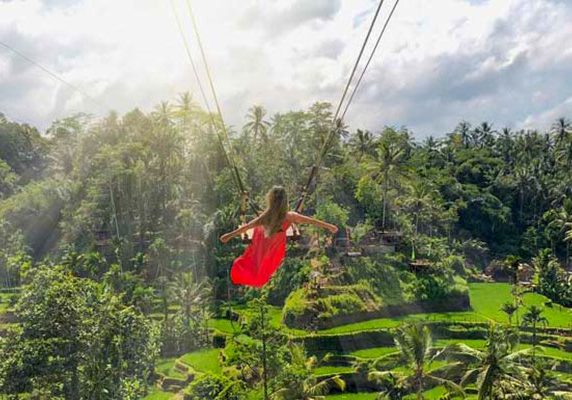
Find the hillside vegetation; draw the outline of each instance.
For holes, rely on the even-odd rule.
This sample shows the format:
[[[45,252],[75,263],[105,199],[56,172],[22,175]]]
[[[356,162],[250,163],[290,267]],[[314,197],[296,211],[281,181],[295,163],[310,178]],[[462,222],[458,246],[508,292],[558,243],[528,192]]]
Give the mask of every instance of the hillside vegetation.
[[[100,121],[80,114],[54,122],[46,132],[0,117],[0,397],[39,399],[315,399],[322,395],[334,399],[406,398],[559,399],[572,390],[572,284],[570,277],[570,244],[572,236],[572,130],[567,118],[558,119],[550,131],[498,129],[487,121],[475,126],[463,121],[449,131],[418,141],[407,128],[381,127],[374,132],[346,127],[340,120],[332,132],[332,105],[319,102],[306,109],[268,116],[262,106],[252,106],[241,129],[228,127],[230,138],[212,124],[212,118],[187,93],[148,112],[136,109],[123,115],[112,113]],[[246,246],[237,239],[224,246],[218,238],[254,215],[249,206],[242,216],[240,180],[254,204],[264,208],[264,193],[274,185],[284,186],[294,204],[323,146],[327,150],[306,199],[304,213],[340,226],[337,236],[303,225],[301,240],[289,243],[287,259],[263,290],[233,286],[229,279],[229,267]]]

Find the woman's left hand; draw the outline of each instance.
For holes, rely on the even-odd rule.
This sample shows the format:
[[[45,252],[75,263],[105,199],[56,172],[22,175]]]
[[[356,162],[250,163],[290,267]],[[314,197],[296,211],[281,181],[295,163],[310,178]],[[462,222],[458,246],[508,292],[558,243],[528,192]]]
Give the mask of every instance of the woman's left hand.
[[[223,235],[219,238],[222,243],[227,243],[232,237],[232,235],[228,234],[228,233]]]

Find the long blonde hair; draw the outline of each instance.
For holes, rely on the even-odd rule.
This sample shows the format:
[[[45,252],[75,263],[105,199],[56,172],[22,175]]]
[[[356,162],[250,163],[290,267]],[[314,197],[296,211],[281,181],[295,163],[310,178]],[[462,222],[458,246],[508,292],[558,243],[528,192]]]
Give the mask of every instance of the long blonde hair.
[[[288,210],[288,200],[286,190],[281,186],[275,186],[267,192],[266,197],[267,207],[260,217],[260,223],[264,226],[267,237],[276,233],[282,229],[282,225],[286,217]]]

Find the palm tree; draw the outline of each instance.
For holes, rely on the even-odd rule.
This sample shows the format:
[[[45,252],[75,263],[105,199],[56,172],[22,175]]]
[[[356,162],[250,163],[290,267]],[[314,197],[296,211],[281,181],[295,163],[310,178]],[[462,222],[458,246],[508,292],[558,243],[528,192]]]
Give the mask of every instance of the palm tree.
[[[459,136],[464,147],[469,147],[471,140],[471,132],[470,134],[471,127],[470,123],[466,122],[467,121],[462,121],[462,122],[458,124],[455,130],[455,131]]]
[[[183,132],[189,134],[194,131],[191,129],[194,115],[199,109],[194,101],[193,97],[188,91],[179,95],[178,103],[175,106],[174,116],[176,117]],[[196,141],[197,138],[195,132],[195,137],[192,139]],[[197,133],[200,130],[196,129]]]
[[[557,145],[558,145],[564,142],[569,134],[572,133],[572,125],[569,120],[563,117],[557,119],[555,123],[552,126],[552,132],[556,137],[556,141]]]
[[[388,397],[390,392],[400,391],[404,388],[408,388],[415,392],[417,399],[423,399],[423,391],[426,383],[430,383],[442,385],[455,392],[463,394],[463,389],[453,382],[433,375],[426,370],[434,359],[440,356],[440,351],[433,356],[435,349],[433,345],[432,337],[428,327],[418,322],[404,324],[397,329],[394,338],[394,342],[400,353],[403,363],[408,365],[412,371],[412,375],[402,376],[390,371],[371,371],[368,379],[377,381],[387,387],[389,392],[385,393]]]
[[[569,234],[572,230],[572,200],[566,198],[561,208],[557,212],[555,218],[550,224],[559,230],[559,231],[564,233],[564,241],[566,244],[566,256],[565,265],[568,266],[569,265],[570,251],[570,243]]]
[[[172,122],[173,112],[173,108],[169,102],[163,101],[156,107],[152,114],[154,118],[160,125],[165,126],[170,126]]]
[[[197,109],[197,105],[194,101],[193,96],[189,92],[185,92],[179,95],[178,103],[176,104],[175,111],[176,115],[181,118],[186,118],[190,116]]]
[[[519,285],[517,284],[513,284],[511,290],[511,294],[513,299],[513,303],[515,307],[515,312],[516,322],[515,320],[517,327],[519,324],[519,311],[520,307],[524,305],[523,298],[523,291]]]
[[[373,141],[373,136],[370,131],[358,129],[355,135],[352,136],[350,140],[350,145],[358,155],[358,161],[362,159],[365,154],[373,155],[374,144]]]
[[[425,151],[427,155],[427,161],[430,167],[443,167],[443,164],[446,158],[442,152],[443,148],[441,145],[442,142],[440,140],[436,140],[433,136],[428,136],[424,141],[422,146]]]
[[[520,167],[515,168],[513,173],[515,181],[519,196],[519,218],[521,226],[524,226],[524,212],[525,196],[527,193],[531,193],[535,183],[536,182],[534,174],[530,167],[518,166]]]
[[[390,188],[400,177],[405,176],[406,172],[404,168],[405,156],[405,149],[397,143],[393,141],[383,140],[376,150],[376,158],[373,164],[373,168],[377,176],[381,181],[383,201],[382,220],[382,229],[385,230],[389,203],[388,194]]]
[[[511,129],[507,127],[501,129],[500,135],[497,141],[495,146],[502,157],[507,167],[511,165],[513,161],[514,147],[513,133]]]
[[[170,290],[176,303],[180,305],[182,309],[185,324],[188,328],[192,319],[197,319],[196,314],[192,311],[195,309],[204,310],[208,303],[211,292],[211,288],[207,281],[196,282],[193,275],[190,271],[188,272],[183,272],[178,275],[175,281],[171,283]]]
[[[527,384],[523,394],[522,398],[526,399],[539,400],[551,398],[553,388],[558,387],[558,381],[553,374],[549,365],[542,365],[545,363],[537,363],[527,370],[526,375],[526,380]]]
[[[458,367],[475,366],[468,369],[461,380],[461,385],[465,386],[469,384],[476,383],[478,390],[478,400],[498,399],[498,394],[512,390],[518,390],[524,387],[526,369],[520,364],[520,358],[528,352],[527,350],[515,351],[518,344],[518,332],[511,329],[505,329],[501,325],[491,324],[488,331],[486,345],[484,350],[476,350],[462,343],[454,344],[442,350],[442,356],[458,361]]]
[[[473,140],[475,144],[479,147],[485,147],[492,146],[494,139],[494,135],[495,131],[493,129],[491,124],[487,122],[482,122],[479,126],[474,129],[473,134]]]
[[[518,307],[513,303],[509,302],[505,302],[501,307],[501,311],[503,311],[507,315],[509,322],[509,326],[512,326],[512,318],[513,314],[517,311]]]
[[[267,134],[270,126],[270,122],[266,121],[264,118],[266,114],[266,110],[261,106],[255,105],[250,108],[248,113],[246,117],[249,121],[245,124],[244,129],[248,132],[253,134],[253,138],[255,142],[261,139],[266,144],[268,140],[268,136]]]
[[[435,203],[434,198],[435,190],[430,184],[423,180],[415,180],[408,185],[409,189],[409,193],[404,196],[403,202],[408,212],[413,218],[413,229],[412,252],[411,259],[416,260],[416,244],[419,232],[420,221],[420,217],[433,207]]]
[[[528,327],[529,325],[532,329],[532,340],[533,344],[532,351],[532,356],[534,362],[535,360],[535,351],[537,343],[537,328],[540,324],[545,327],[548,325],[548,320],[542,315],[543,309],[535,305],[533,305],[528,308],[527,312],[523,315],[522,324],[523,327]]]
[[[317,365],[317,358],[314,356],[307,358],[304,348],[300,344],[289,343],[288,347],[290,358],[289,368],[296,372],[293,374],[296,378],[287,380],[282,388],[275,391],[270,397],[274,400],[322,400],[332,387],[338,388],[340,390],[345,390],[345,383],[338,375],[324,379],[318,379],[313,373]]]
[[[169,311],[168,306],[169,306],[169,302],[172,296],[171,291],[171,287],[168,283],[168,279],[164,276],[160,276],[155,282],[156,295],[161,301],[162,308],[163,314],[163,323],[167,323]]]

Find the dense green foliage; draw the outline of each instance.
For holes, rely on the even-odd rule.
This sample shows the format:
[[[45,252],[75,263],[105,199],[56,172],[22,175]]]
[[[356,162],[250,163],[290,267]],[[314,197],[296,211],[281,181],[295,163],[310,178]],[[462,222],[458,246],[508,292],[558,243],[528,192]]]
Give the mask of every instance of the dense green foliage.
[[[316,103],[308,109],[267,116],[263,106],[252,106],[243,127],[226,138],[189,94],[182,94],[175,104],[164,102],[149,114],[136,109],[122,116],[113,113],[98,122],[82,114],[54,122],[44,135],[28,125],[0,119],[0,286],[14,297],[0,303],[0,395],[74,399],[140,398],[155,383],[167,390],[184,390],[185,398],[230,400],[250,397],[315,398],[334,390],[380,390],[368,378],[368,369],[390,368],[385,393],[439,393],[465,381],[456,376],[451,382],[431,369],[436,350],[426,329],[391,331],[405,320],[439,319],[435,333],[483,340],[486,319],[509,322],[522,332],[522,341],[533,345],[534,359],[543,358],[535,351],[551,341],[547,327],[569,328],[569,311],[560,306],[572,306],[572,285],[568,273],[572,235],[572,128],[566,119],[557,120],[551,132],[496,130],[487,122],[474,127],[463,121],[451,132],[417,142],[406,128],[383,127],[378,132],[354,131],[339,123],[306,203],[306,212],[348,229],[350,241],[339,235],[336,240],[312,227],[305,230],[301,244],[289,246],[289,258],[262,291],[230,286],[227,268],[244,247],[236,241],[222,247],[217,238],[240,223],[240,196],[235,175],[238,171],[253,201],[262,206],[264,193],[271,185],[284,184],[293,202],[331,131],[332,109],[328,103]],[[474,350],[470,373],[485,398],[501,398],[480,375],[487,365],[477,360],[496,358],[498,374],[489,379],[540,382],[546,379],[538,363],[518,363],[519,375],[507,361],[518,348],[518,334],[491,327],[486,348]],[[328,343],[328,349],[342,348],[346,340],[366,355],[370,351],[386,361],[357,367],[306,354],[301,342],[320,353],[315,344]],[[372,338],[382,338],[386,346],[396,336],[404,362],[388,352],[358,347]],[[510,284],[467,284],[472,280],[483,280],[483,271]],[[531,293],[526,293],[515,283],[526,280]],[[523,384],[520,389],[549,393]],[[391,243],[382,243],[390,233],[397,239]],[[519,278],[530,266],[530,279]],[[346,251],[362,256],[347,258]]]
[[[1,365],[0,386],[3,393],[17,393],[25,390],[43,393],[50,398],[74,398],[113,399],[136,398],[138,393],[142,393],[151,374],[157,353],[156,330],[144,316],[122,303],[121,299],[96,282],[72,276],[65,268],[57,266],[45,266],[35,270],[17,305],[17,314],[21,327],[2,342],[2,353],[5,357]]]

